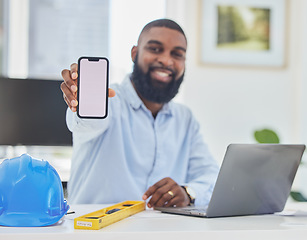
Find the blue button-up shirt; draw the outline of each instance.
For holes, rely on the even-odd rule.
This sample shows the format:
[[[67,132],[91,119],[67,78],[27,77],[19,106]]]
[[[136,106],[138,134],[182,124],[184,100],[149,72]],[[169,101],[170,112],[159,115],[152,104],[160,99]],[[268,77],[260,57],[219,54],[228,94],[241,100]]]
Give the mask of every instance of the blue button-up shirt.
[[[144,193],[150,186],[165,177],[170,177],[180,185],[187,185],[193,189],[196,194],[195,205],[207,205],[212,193],[213,188],[218,172],[218,165],[212,157],[200,133],[200,127],[189,109],[183,105],[172,102],[164,105],[155,118],[136,94],[128,75],[123,83],[111,86],[116,92],[116,96],[109,99],[109,113],[107,119],[81,119],[68,109],[67,114],[67,120],[68,128],[73,132],[73,151],[71,171],[71,176],[68,184],[69,202],[73,204],[100,203],[114,203],[129,200],[141,200]]]

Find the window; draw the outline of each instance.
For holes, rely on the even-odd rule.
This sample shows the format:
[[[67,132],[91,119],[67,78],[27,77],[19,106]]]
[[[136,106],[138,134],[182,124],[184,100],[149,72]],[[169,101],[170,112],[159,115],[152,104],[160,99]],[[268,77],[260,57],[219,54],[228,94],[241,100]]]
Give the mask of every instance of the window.
[[[132,63],[130,57],[131,47],[135,44],[142,27],[148,22],[154,19],[165,17],[166,0],[82,0],[0,0],[2,13],[0,25],[0,29],[4,29],[0,34],[0,49],[7,48],[7,52],[0,51],[2,58],[1,67],[3,75],[14,78],[32,78],[61,79],[61,70],[67,68],[81,56],[107,56],[110,61],[110,73],[111,83],[120,81],[126,73],[132,71]],[[7,35],[7,44],[3,41]],[[4,7],[8,11],[3,11]]]
[[[3,24],[4,18],[4,14],[3,16],[4,11],[3,7],[3,3],[4,2],[0,1],[0,15],[1,13],[0,18],[0,74],[2,74],[3,64],[3,57],[4,53],[3,49],[4,41],[4,22]]]

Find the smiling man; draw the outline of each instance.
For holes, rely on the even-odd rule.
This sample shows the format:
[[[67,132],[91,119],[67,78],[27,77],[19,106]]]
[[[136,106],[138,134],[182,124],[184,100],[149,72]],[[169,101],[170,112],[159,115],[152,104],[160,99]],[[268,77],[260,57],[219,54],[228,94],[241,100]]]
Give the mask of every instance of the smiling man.
[[[131,79],[142,100],[146,102],[157,103],[161,104],[169,102],[177,93],[184,76],[186,50],[187,46],[187,42],[183,32],[178,27],[178,30],[165,28],[150,28],[149,24],[142,32],[139,38],[138,45],[132,48],[132,60],[135,62],[134,69]]]
[[[139,37],[137,46],[132,46],[131,55],[134,66],[133,72],[127,76],[121,84],[113,85],[109,92],[109,116],[105,119],[81,119],[76,115],[77,97],[77,64],[72,64],[70,70],[63,70],[62,74],[64,81],[61,86],[65,100],[70,109],[67,113],[67,124],[73,135],[74,152],[72,158],[71,175],[68,186],[69,203],[114,203],[126,200],[146,200],[148,207],[165,206],[207,205],[218,173],[218,167],[202,138],[199,125],[188,108],[171,100],[175,97],[184,78],[187,41],[185,34],[179,25],[170,19],[160,19],[148,23],[143,29]]]

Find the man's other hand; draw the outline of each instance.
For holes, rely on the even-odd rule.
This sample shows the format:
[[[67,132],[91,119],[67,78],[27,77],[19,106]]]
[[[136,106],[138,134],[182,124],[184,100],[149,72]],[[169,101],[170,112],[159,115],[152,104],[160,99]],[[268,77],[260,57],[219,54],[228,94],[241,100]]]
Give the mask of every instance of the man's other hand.
[[[172,179],[168,177],[166,177],[156,183],[152,186],[145,192],[143,196],[143,200],[146,200],[151,197],[147,204],[148,208],[155,207],[171,207],[169,206],[183,207],[189,205],[190,201],[188,196],[183,188],[179,185]]]

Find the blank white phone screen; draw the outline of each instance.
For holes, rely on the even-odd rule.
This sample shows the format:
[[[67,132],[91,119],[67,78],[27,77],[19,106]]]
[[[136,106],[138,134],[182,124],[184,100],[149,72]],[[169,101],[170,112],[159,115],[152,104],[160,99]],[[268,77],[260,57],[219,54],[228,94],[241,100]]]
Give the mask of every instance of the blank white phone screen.
[[[106,117],[107,113],[107,102],[108,94],[107,96],[108,88],[107,90],[108,66],[108,61],[105,59],[97,59],[93,60],[85,58],[81,58],[79,62],[80,66],[79,67],[79,116],[84,117],[93,117],[102,118]]]

